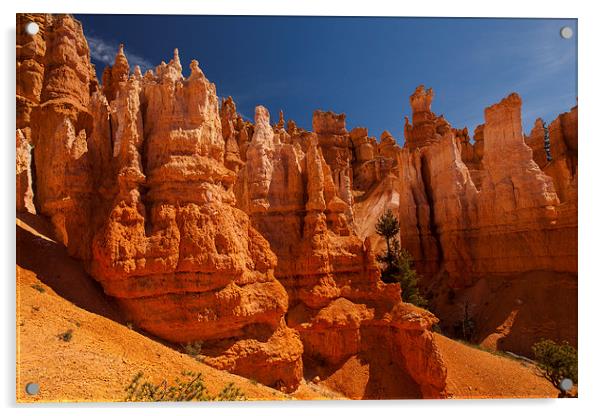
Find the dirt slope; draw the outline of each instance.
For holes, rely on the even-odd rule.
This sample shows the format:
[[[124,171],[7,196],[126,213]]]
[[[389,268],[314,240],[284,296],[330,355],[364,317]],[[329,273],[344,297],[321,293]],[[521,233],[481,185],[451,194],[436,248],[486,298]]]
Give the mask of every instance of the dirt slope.
[[[532,365],[519,361],[506,358],[456,342],[439,334],[435,334],[437,344],[442,354],[448,370],[447,390],[453,398],[536,398],[557,397],[558,392],[548,381],[537,375],[536,370]]]
[[[50,226],[42,217],[22,216],[17,221],[17,399],[21,402],[50,401],[120,401],[125,397],[124,390],[136,372],[141,371],[157,384],[164,379],[172,380],[185,370],[202,372],[207,387],[211,393],[217,393],[229,382],[235,383],[250,400],[281,400],[294,398],[250,380],[214,369],[128,328],[124,323],[120,323],[114,304],[85,273],[78,262],[68,257],[64,248],[52,240]],[[337,398],[341,396],[305,383],[296,393],[302,398],[312,399]],[[42,386],[38,395],[30,396],[25,393],[25,384],[35,382]],[[72,330],[72,339],[67,342],[59,339],[59,334]]]
[[[185,370],[202,372],[207,386],[212,393],[216,393],[229,382],[234,382],[251,400],[266,400],[285,399],[286,396],[274,390],[243,378],[213,369],[189,357],[129,329],[125,326],[84,310],[61,298],[48,286],[41,283],[34,273],[17,266],[17,400],[25,402],[36,401],[119,401],[124,399],[124,389],[136,372],[140,371],[157,383],[165,379],[171,380]],[[28,382],[36,382],[42,387],[38,396],[28,396],[23,389]],[[59,339],[59,334],[72,330],[72,339],[67,342]]]

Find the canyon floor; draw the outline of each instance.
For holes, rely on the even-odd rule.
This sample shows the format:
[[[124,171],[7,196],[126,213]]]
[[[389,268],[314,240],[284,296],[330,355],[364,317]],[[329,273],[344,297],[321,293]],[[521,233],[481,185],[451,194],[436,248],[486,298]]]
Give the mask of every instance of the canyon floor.
[[[68,256],[64,247],[54,239],[51,225],[41,216],[20,214],[17,219],[17,401],[22,402],[49,401],[122,401],[125,396],[124,390],[136,373],[142,371],[146,377],[157,383],[165,379],[172,380],[184,371],[202,372],[206,387],[214,394],[231,382],[241,389],[248,400],[323,400],[377,398],[378,394],[366,392],[370,378],[375,376],[360,356],[353,356],[336,372],[315,384],[308,374],[295,393],[287,395],[249,379],[214,369],[147,334],[138,332],[120,319],[114,300],[105,295],[99,285],[85,273],[79,261]],[[436,341],[448,370],[447,389],[450,398],[508,398],[557,397],[554,387],[539,375],[531,364],[483,351],[436,334]],[[390,385],[403,389],[396,380],[396,374],[381,367],[379,376]],[[36,381],[42,387],[36,397],[25,394],[25,384]],[[71,341],[64,341],[58,336],[71,329]],[[412,397],[412,392],[400,392],[398,397]]]

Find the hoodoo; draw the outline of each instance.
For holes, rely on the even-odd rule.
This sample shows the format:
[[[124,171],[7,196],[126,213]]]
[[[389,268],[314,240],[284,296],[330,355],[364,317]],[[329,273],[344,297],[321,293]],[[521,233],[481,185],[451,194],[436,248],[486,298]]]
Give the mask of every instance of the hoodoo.
[[[41,27],[38,35],[17,35],[16,209],[20,214],[46,216],[51,222],[58,240],[117,303],[122,317],[171,346],[201,341],[204,363],[291,393],[305,380],[318,380],[352,398],[442,398],[451,395],[447,363],[439,344],[452,351],[453,342],[432,333],[436,323],[447,336],[468,311],[476,325],[472,340],[487,347],[529,355],[533,343],[544,337],[576,344],[578,107],[560,115],[547,128],[539,118],[528,136],[523,134],[520,95],[513,93],[485,109],[483,122],[470,138],[467,128],[456,128],[432,111],[434,90],[420,85],[410,97],[411,119],[405,118],[403,147],[385,130],[377,141],[363,126],[348,130],[345,115],[316,109],[309,132],[280,112],[277,123],[271,126],[268,108],[257,105],[253,122],[242,119],[231,96],[219,101],[216,86],[208,80],[194,59],[185,77],[177,48],[172,59],[143,74],[139,67],[130,68],[124,44],[119,47],[113,64],[104,69],[99,86],[81,24],[69,15],[18,15],[18,27],[33,20]],[[383,283],[375,255],[382,251],[383,240],[374,233],[377,219],[389,208],[399,220],[401,247],[409,251],[422,278],[421,290],[429,300],[429,311],[401,301],[400,285]],[[358,376],[353,388],[340,381]]]

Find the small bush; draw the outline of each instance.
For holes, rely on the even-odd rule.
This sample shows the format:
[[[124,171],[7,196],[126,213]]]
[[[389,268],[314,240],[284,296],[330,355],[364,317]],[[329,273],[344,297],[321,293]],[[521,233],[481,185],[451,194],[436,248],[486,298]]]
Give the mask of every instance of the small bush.
[[[72,329],[68,329],[67,331],[58,335],[58,338],[63,341],[66,342],[70,342],[72,339],[73,335],[73,331]]]
[[[532,346],[534,357],[543,376],[549,381],[563,394],[565,393],[560,387],[561,381],[566,378],[570,379],[575,385],[578,381],[578,361],[577,350],[565,341],[559,344],[551,340],[542,340]]]
[[[418,287],[418,283],[420,278],[415,269],[412,268],[413,264],[413,259],[410,253],[406,249],[401,249],[396,260],[396,264],[399,270],[399,274],[395,278],[400,284],[402,291],[402,298],[404,302],[408,302],[420,307],[427,308],[428,306],[428,302],[426,298],[422,296]]]
[[[37,284],[32,284],[31,287],[41,293],[43,293],[45,292],[45,288],[41,285],[36,283]]]
[[[203,382],[201,373],[189,372],[182,372],[184,379],[176,378],[174,384],[170,385],[164,379],[160,384],[156,385],[149,381],[143,381],[143,372],[138,372],[134,377],[129,385],[125,388],[126,394],[125,401],[135,402],[180,401],[235,401],[246,400],[244,393],[232,383],[227,384],[217,395],[210,395]]]
[[[193,341],[195,342],[190,342],[183,345],[182,346],[186,354],[194,358],[198,361],[202,361],[201,355],[203,343],[202,341]]]

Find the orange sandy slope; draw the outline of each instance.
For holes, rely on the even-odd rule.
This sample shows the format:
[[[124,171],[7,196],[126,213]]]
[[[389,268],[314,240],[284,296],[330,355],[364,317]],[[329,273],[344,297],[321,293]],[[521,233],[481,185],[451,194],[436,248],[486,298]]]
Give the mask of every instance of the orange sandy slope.
[[[448,369],[447,388],[451,396],[455,398],[534,398],[557,397],[558,391],[546,380],[538,375],[535,366],[521,361],[510,359],[471,347],[449,339],[439,334],[435,334],[436,341]]]

